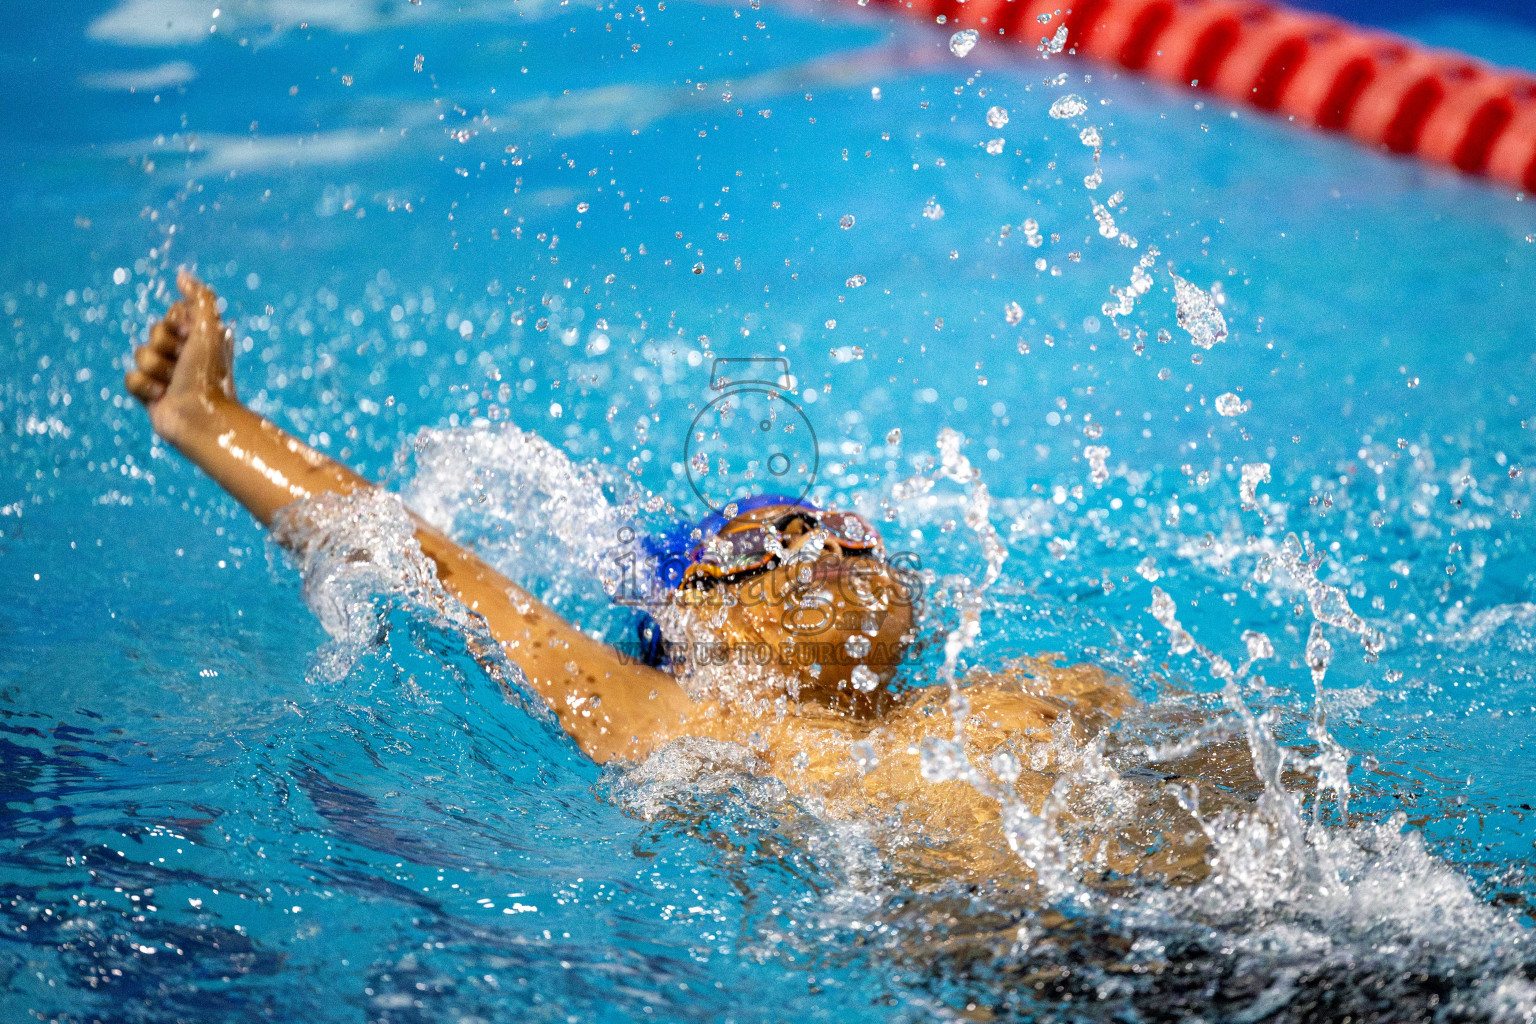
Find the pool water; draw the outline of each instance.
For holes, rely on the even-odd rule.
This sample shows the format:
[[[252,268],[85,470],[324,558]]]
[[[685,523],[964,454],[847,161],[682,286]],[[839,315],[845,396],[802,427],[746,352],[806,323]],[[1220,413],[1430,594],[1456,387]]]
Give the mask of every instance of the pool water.
[[[0,355],[0,1018],[71,1021],[1532,1020],[1536,683],[1536,443],[1536,209],[1527,198],[1057,56],[981,43],[959,59],[944,32],[832,6],[282,3],[64,2],[19,24],[1,51],[15,100],[0,112],[7,224],[0,260],[7,342]],[[869,824],[820,818],[732,748],[685,744],[640,766],[600,769],[584,759],[510,673],[474,659],[473,627],[391,581],[404,555],[388,508],[357,511],[300,573],[236,504],[153,436],[119,379],[184,262],[220,290],[237,329],[241,396],[284,427],[393,487],[584,627],[621,640],[633,618],[602,591],[607,529],[703,512],[681,453],[718,356],[787,358],[818,447],[817,498],[864,510],[931,574],[924,646],[903,674],[910,686],[944,677],[944,636],[976,608],[981,628],[954,672],[1046,651],[1106,666],[1149,702],[1199,709],[1271,768],[1284,748],[1289,767],[1240,820],[1211,823],[1221,853],[1209,880],[1190,889],[1089,887],[1067,836],[1063,880],[1029,890],[911,881],[886,860]],[[1452,16],[1408,28],[1512,62],[1536,51],[1530,27]],[[984,590],[986,532],[965,521],[981,483],[1007,560]],[[1127,770],[1147,743],[1178,743],[1135,719],[1105,755]],[[1050,116],[1069,93],[1082,112]]]

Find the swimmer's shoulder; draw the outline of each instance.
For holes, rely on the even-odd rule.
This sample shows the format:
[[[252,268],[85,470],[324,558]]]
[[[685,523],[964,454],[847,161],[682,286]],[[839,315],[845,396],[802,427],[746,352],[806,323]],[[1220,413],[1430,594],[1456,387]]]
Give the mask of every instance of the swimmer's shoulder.
[[[1041,728],[1049,729],[1062,715],[1070,713],[1075,722],[1092,727],[1100,726],[1109,719],[1117,718],[1137,703],[1126,686],[1093,664],[1061,665],[1056,655],[1015,659],[994,670],[974,670],[959,688],[968,710],[968,727],[1003,732],[1020,731],[1032,733]],[[883,724],[896,729],[933,728],[933,719],[951,714],[949,689],[942,687],[921,687],[909,691],[883,717]]]

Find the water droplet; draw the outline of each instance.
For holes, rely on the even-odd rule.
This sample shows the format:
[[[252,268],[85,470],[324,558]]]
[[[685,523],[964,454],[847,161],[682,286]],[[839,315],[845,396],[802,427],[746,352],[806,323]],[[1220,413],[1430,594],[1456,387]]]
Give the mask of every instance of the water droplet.
[[[1038,15],[1037,18],[1038,23],[1042,24],[1048,24],[1052,17],[1051,12],[1045,12]]]
[[[1331,660],[1332,646],[1322,634],[1322,623],[1313,622],[1305,648],[1305,656],[1315,686],[1321,685]]]
[[[825,326],[827,330],[835,329],[837,323],[835,319],[829,319],[825,321]]]
[[[697,275],[703,274],[705,268],[703,262],[696,262],[692,268],[692,272]]]
[[[1420,384],[1420,379],[1416,376],[1415,376],[1408,379],[1406,383],[1408,388],[1415,388]]]
[[[878,765],[878,757],[872,744],[867,741],[858,741],[850,744],[849,751],[860,772],[866,774]]]
[[[1226,322],[1215,301],[1210,294],[1175,274],[1171,274],[1175,284],[1176,319],[1180,327],[1189,333],[1194,344],[1207,350],[1226,339],[1228,332]]]
[[[1120,233],[1111,213],[1106,207],[1094,202],[1092,206],[1094,216],[1098,224],[1098,233],[1104,238],[1116,238]]]
[[[1011,785],[1017,779],[1022,767],[1018,757],[1008,748],[1002,747],[991,758],[990,765],[995,775],[1002,781]]]
[[[967,760],[963,746],[959,742],[930,736],[923,739],[921,746],[920,769],[923,778],[930,782],[938,782],[949,781],[960,777],[967,766]]]
[[[950,50],[956,57],[963,58],[969,54],[977,43],[978,37],[977,31],[973,29],[966,29],[955,32],[951,37],[949,44]]]
[[[839,222],[840,227],[845,230],[851,229],[855,223],[855,219],[853,215],[849,214],[845,214],[841,218]]]
[[[1107,458],[1111,453],[1108,447],[1100,445],[1089,445],[1084,448],[1083,453],[1090,466],[1090,479],[1096,485],[1101,485],[1109,479],[1109,473],[1106,462]]]
[[[844,648],[848,655],[855,659],[863,659],[869,654],[872,646],[870,638],[862,634],[855,633],[849,636],[844,643]]]
[[[1078,95],[1069,93],[1055,100],[1049,109],[1049,116],[1055,119],[1068,119],[1080,116],[1086,112],[1088,107],[1085,101]]]
[[[1010,301],[1004,308],[1006,322],[1011,326],[1016,325],[1022,321],[1024,314],[1022,307],[1016,301]]]
[[[1135,567],[1137,573],[1149,582],[1155,582],[1163,576],[1162,571],[1156,566],[1155,559],[1151,556],[1146,556]]]
[[[1219,415],[1226,417],[1235,417],[1248,411],[1251,407],[1251,401],[1245,401],[1235,394],[1229,391],[1218,396],[1215,400],[1215,408]]]
[[[1159,587],[1153,586],[1151,610],[1153,617],[1169,632],[1170,650],[1176,655],[1186,655],[1195,648],[1194,638],[1182,627],[1177,618],[1177,608],[1171,597]]]
[[[922,215],[926,218],[932,220],[936,220],[941,219],[944,215],[944,211],[941,205],[935,199],[931,198],[925,203]]]
[[[1265,463],[1243,464],[1241,468],[1240,491],[1241,507],[1245,510],[1254,510],[1258,508],[1258,501],[1256,490],[1258,483],[1270,482],[1270,463]]]
[[[1251,661],[1267,660],[1273,658],[1275,654],[1272,642],[1264,633],[1252,630],[1247,630],[1242,633],[1241,637],[1245,644],[1248,658]]]
[[[1007,111],[1003,106],[994,105],[986,112],[986,120],[988,125],[995,129],[1002,129],[1009,121],[1009,116]]]
[[[861,287],[867,283],[865,276],[861,274],[854,274],[845,281],[846,288],[857,288]]]
[[[889,431],[885,437],[886,443],[891,445],[900,444],[902,440],[902,430],[898,427]]]
[[[985,146],[986,152],[991,155],[998,155],[1002,153],[1005,146],[1005,139],[1001,138],[997,138],[988,141]]]
[[[849,675],[854,688],[860,692],[867,693],[872,692],[879,687],[879,678],[877,674],[866,666],[861,664],[854,667]]]
[[[1060,53],[1065,46],[1068,35],[1068,28],[1064,23],[1056,31],[1052,37],[1048,38],[1042,37],[1037,49],[1044,57]]]

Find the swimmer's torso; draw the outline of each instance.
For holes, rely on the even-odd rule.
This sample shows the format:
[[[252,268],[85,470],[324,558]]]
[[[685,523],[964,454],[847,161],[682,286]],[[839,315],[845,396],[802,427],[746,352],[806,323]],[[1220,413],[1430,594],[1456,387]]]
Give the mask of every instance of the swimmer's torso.
[[[998,792],[1034,814],[1041,813],[1062,772],[1055,759],[1059,743],[1082,744],[1135,703],[1127,691],[1092,666],[1058,667],[1039,661],[1018,664],[1000,673],[975,673],[960,691],[967,709],[959,738],[966,758],[992,796],[962,778],[933,781],[923,775],[924,740],[954,740],[956,731],[947,687],[924,688],[907,694],[877,718],[855,719],[808,704],[784,716],[736,717],[712,710],[681,726],[682,733],[750,745],[766,772],[780,778],[799,801],[825,819],[876,823],[884,852],[907,873],[937,878],[957,876],[1005,882],[1026,882],[1032,873],[1010,845]],[[1160,791],[1145,789],[1136,795],[1149,805],[1137,824],[1102,831],[1088,857],[1107,879],[1140,874],[1187,882],[1203,876],[1205,844],[1196,823]],[[1084,810],[1058,801],[1055,810],[1064,819],[1083,816]],[[1163,834],[1170,823],[1176,824],[1175,842]]]

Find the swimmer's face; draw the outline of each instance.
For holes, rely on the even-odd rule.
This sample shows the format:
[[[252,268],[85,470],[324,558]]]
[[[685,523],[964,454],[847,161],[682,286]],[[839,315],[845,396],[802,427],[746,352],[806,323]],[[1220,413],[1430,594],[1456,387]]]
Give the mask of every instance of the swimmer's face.
[[[877,533],[860,517],[849,514],[770,506],[739,515],[719,533],[720,557],[690,570],[678,595],[679,602],[723,608],[724,618],[718,641],[756,659],[758,664],[776,664],[782,672],[798,680],[801,697],[851,705],[867,700],[870,689],[884,689],[896,671],[914,632],[915,577],[888,562]],[[857,665],[869,670],[855,674]]]

